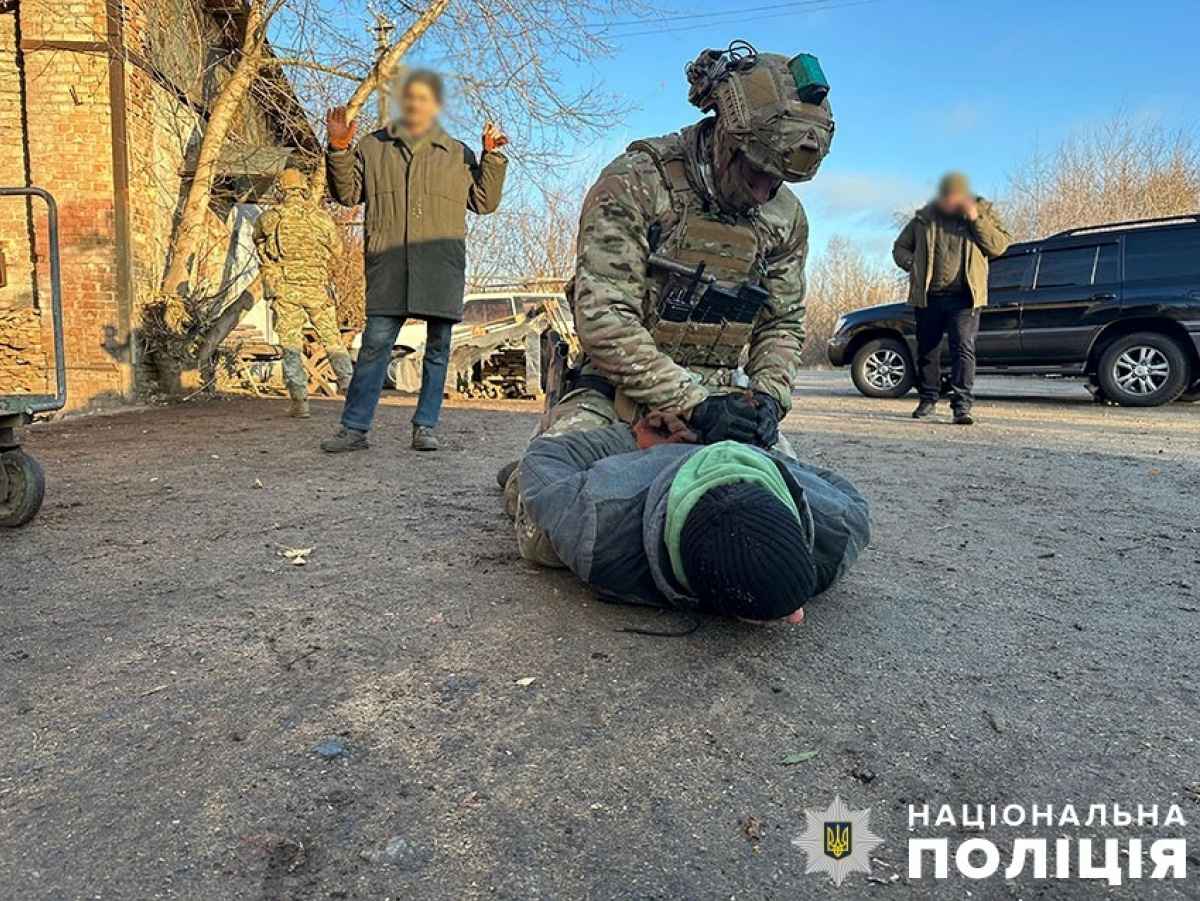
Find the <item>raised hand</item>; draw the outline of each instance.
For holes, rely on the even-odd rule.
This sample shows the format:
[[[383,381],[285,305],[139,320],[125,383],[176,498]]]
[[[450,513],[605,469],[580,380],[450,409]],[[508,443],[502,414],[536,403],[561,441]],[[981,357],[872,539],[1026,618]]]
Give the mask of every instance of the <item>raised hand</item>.
[[[485,124],[482,136],[482,141],[484,152],[487,153],[495,152],[508,144],[508,136],[493,122],[489,119]]]
[[[328,110],[326,120],[329,144],[334,150],[347,150],[353,142],[357,124],[352,120],[348,120],[346,106],[339,106]]]

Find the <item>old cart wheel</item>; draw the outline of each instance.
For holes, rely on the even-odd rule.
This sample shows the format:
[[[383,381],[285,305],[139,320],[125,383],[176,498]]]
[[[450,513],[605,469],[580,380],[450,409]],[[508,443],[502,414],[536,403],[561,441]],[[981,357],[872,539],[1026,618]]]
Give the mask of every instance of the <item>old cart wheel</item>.
[[[3,468],[3,476],[0,480],[3,496],[0,500],[0,527],[13,528],[25,525],[34,517],[42,506],[45,485],[43,468],[35,459],[18,448],[0,454],[0,464]]]

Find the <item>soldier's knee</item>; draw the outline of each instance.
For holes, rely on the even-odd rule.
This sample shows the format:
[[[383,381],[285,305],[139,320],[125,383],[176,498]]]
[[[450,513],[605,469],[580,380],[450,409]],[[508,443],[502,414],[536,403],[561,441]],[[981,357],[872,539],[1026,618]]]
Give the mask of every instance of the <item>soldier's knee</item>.
[[[771,450],[792,460],[797,460],[797,456],[795,451],[787,437],[780,433],[777,443]]]
[[[577,430],[587,430],[607,427],[617,422],[619,418],[613,402],[600,393],[587,389],[581,389],[565,395],[559,403],[544,414],[537,435],[553,437]]]
[[[554,549],[546,534],[526,515],[522,504],[518,503],[515,525],[519,552],[523,559],[548,568],[563,568],[565,565]]]

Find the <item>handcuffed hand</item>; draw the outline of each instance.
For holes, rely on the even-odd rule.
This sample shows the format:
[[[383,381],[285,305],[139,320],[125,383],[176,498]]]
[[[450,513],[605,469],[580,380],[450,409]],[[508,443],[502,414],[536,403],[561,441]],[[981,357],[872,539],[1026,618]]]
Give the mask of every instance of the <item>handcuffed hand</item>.
[[[347,150],[353,142],[357,125],[352,119],[348,121],[347,109],[344,105],[328,109],[326,120],[329,144],[334,150]]]
[[[482,136],[482,143],[484,152],[489,153],[496,152],[508,144],[509,140],[506,134],[494,123],[489,119],[485,124]]]
[[[671,412],[653,411],[633,425],[633,432],[639,448],[645,450],[660,444],[699,443],[700,438],[679,413]]]

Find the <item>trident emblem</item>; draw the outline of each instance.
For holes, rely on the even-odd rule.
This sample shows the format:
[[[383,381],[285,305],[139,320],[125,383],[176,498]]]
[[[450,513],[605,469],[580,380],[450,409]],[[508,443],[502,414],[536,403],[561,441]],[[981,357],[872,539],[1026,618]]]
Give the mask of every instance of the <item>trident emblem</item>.
[[[839,860],[850,855],[852,848],[852,823],[847,821],[836,821],[832,822],[826,821],[824,825],[824,854],[835,860]]]

